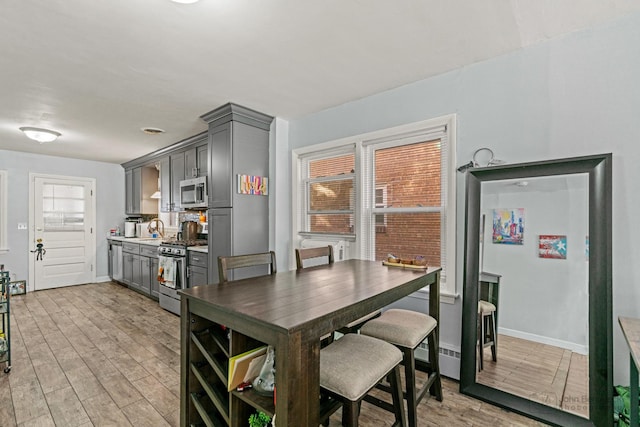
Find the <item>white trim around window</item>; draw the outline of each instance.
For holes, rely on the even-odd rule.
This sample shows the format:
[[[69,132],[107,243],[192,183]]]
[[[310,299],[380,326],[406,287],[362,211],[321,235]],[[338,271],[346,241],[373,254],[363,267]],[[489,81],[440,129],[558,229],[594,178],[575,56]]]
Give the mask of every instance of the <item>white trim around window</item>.
[[[338,152],[342,149],[351,150],[355,147],[355,165],[356,207],[355,242],[351,246],[349,257],[365,259],[373,257],[372,251],[367,249],[370,240],[364,235],[369,231],[363,229],[362,211],[366,209],[363,192],[368,185],[362,185],[371,180],[371,168],[365,160],[367,146],[375,145],[379,147],[386,144],[395,145],[401,141],[405,143],[424,141],[430,137],[446,139],[447,150],[443,155],[443,169],[446,169],[446,191],[443,192],[446,223],[442,232],[443,239],[446,243],[443,248],[443,258],[446,264],[441,285],[441,302],[452,303],[458,296],[456,284],[456,119],[455,113],[445,116],[327,142],[292,150],[292,220],[291,241],[295,247],[301,236],[301,199],[300,184],[305,177],[301,165],[303,159],[317,156],[321,157]],[[419,298],[428,298],[428,291],[424,289],[413,295]]]
[[[9,251],[7,242],[8,240],[7,234],[8,234],[7,222],[8,202],[8,175],[6,170],[0,170],[0,254],[4,254]]]

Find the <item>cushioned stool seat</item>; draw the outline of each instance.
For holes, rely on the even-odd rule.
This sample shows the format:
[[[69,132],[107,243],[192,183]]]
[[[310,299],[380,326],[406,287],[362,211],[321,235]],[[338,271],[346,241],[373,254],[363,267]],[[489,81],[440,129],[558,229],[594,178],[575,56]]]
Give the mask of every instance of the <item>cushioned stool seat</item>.
[[[403,408],[400,382],[399,365],[402,360],[402,353],[394,346],[381,340],[370,337],[354,334],[348,334],[321,350],[320,355],[320,385],[322,389],[343,402],[343,424],[357,427],[360,403],[364,396],[384,378],[388,376],[393,388],[395,388],[394,409],[397,424],[405,426],[405,417]],[[329,414],[321,414],[321,418],[327,418]]]
[[[375,337],[396,345],[413,348],[417,347],[437,325],[436,320],[425,314],[407,310],[391,309],[384,312],[381,316],[366,323],[361,329],[361,333],[367,335]]]
[[[491,346],[492,360],[497,362],[496,331],[495,318],[496,306],[488,301],[480,300],[478,303],[478,319],[479,325],[478,332],[479,336],[478,345],[478,369],[480,372],[483,368],[484,352],[484,347]]]
[[[360,330],[361,334],[381,339],[397,346],[403,353],[403,364],[405,368],[406,386],[405,398],[407,399],[408,417],[409,426],[413,427],[417,426],[417,406],[428,390],[440,401],[442,400],[442,389],[438,359],[437,323],[435,319],[425,314],[408,310],[396,309],[388,309],[378,318],[368,321]],[[415,360],[415,350],[426,337],[428,339],[429,359],[428,363]],[[416,368],[429,374],[421,390],[417,391],[415,373]],[[365,400],[385,409],[389,404],[379,399],[367,396]]]

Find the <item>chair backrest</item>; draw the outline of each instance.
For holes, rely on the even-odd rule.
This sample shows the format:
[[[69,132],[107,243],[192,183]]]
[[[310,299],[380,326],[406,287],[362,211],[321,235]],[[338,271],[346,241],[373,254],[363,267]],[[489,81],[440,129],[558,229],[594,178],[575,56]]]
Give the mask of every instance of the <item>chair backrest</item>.
[[[303,261],[309,259],[323,257],[327,257],[327,264],[332,264],[334,261],[333,248],[330,244],[328,246],[312,248],[298,249],[295,250],[296,256],[296,264],[298,270],[304,268]]]
[[[221,284],[228,282],[228,271],[233,269],[258,266],[267,265],[269,266],[269,274],[273,274],[277,273],[275,252],[271,251],[270,252],[245,255],[231,256],[224,257],[219,255],[218,260],[219,282]]]

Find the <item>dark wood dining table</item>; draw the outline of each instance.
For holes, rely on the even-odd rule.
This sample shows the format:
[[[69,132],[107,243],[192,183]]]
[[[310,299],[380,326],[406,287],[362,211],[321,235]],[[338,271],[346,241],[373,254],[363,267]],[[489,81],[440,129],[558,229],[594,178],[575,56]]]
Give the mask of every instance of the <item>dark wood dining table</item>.
[[[182,335],[181,422],[184,427],[188,422],[188,368],[189,358],[187,345],[191,313],[229,327],[234,331],[275,347],[277,399],[275,409],[277,426],[319,426],[319,362],[321,337],[369,313],[382,308],[424,287],[429,287],[429,314],[439,322],[440,294],[439,284],[441,268],[411,269],[384,266],[380,261],[349,260],[328,265],[234,281],[223,285],[204,285],[181,291],[182,305],[181,331]],[[236,426],[246,425],[247,419],[235,419],[232,411],[229,425]],[[436,341],[440,335],[436,331]]]

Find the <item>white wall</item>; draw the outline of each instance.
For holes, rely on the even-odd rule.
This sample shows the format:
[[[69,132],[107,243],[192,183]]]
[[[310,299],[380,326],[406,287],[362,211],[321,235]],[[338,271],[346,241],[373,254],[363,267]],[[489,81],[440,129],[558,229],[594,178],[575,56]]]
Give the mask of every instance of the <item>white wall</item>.
[[[28,230],[17,230],[17,223],[29,223],[29,173],[37,173],[94,178],[96,179],[96,274],[98,278],[107,276],[107,247],[106,236],[110,229],[118,225],[123,229],[124,217],[124,169],[118,164],[106,163],[0,150],[0,170],[8,170],[8,202],[9,206],[7,214],[9,253],[0,255],[0,263],[5,264],[5,268],[11,272],[12,279],[28,280],[28,268],[29,256],[34,256],[29,252],[34,246],[28,240]],[[32,290],[32,285],[28,283],[29,290]]]
[[[640,229],[635,226],[640,200],[635,187],[640,180],[640,121],[638,117],[640,109],[640,14],[636,13],[594,29],[575,33],[516,52],[339,106],[290,122],[290,149],[457,112],[457,156],[460,165],[467,162],[478,147],[491,147],[499,158],[511,163],[613,152],[613,283],[615,383],[628,383],[628,353],[616,320],[619,315],[640,317],[640,271],[633,260],[640,259]],[[442,304],[441,342],[459,345],[461,332],[460,300],[454,305]],[[462,276],[461,262],[464,233],[464,184],[458,179],[458,289],[461,289]],[[278,197],[278,202],[290,208],[290,202]]]
[[[585,253],[585,240],[588,230],[588,177],[584,175],[582,189],[561,188],[567,178],[561,177],[545,178],[558,184],[556,191],[515,191],[516,187],[511,185],[514,191],[507,192],[503,190],[496,194],[486,194],[483,187],[481,212],[485,215],[484,252],[483,270],[501,275],[498,326],[501,333],[557,346],[588,354],[588,262]],[[524,208],[524,236],[522,245],[492,243],[492,221],[493,209]],[[565,235],[567,239],[567,259],[547,259],[538,257],[539,235]]]

